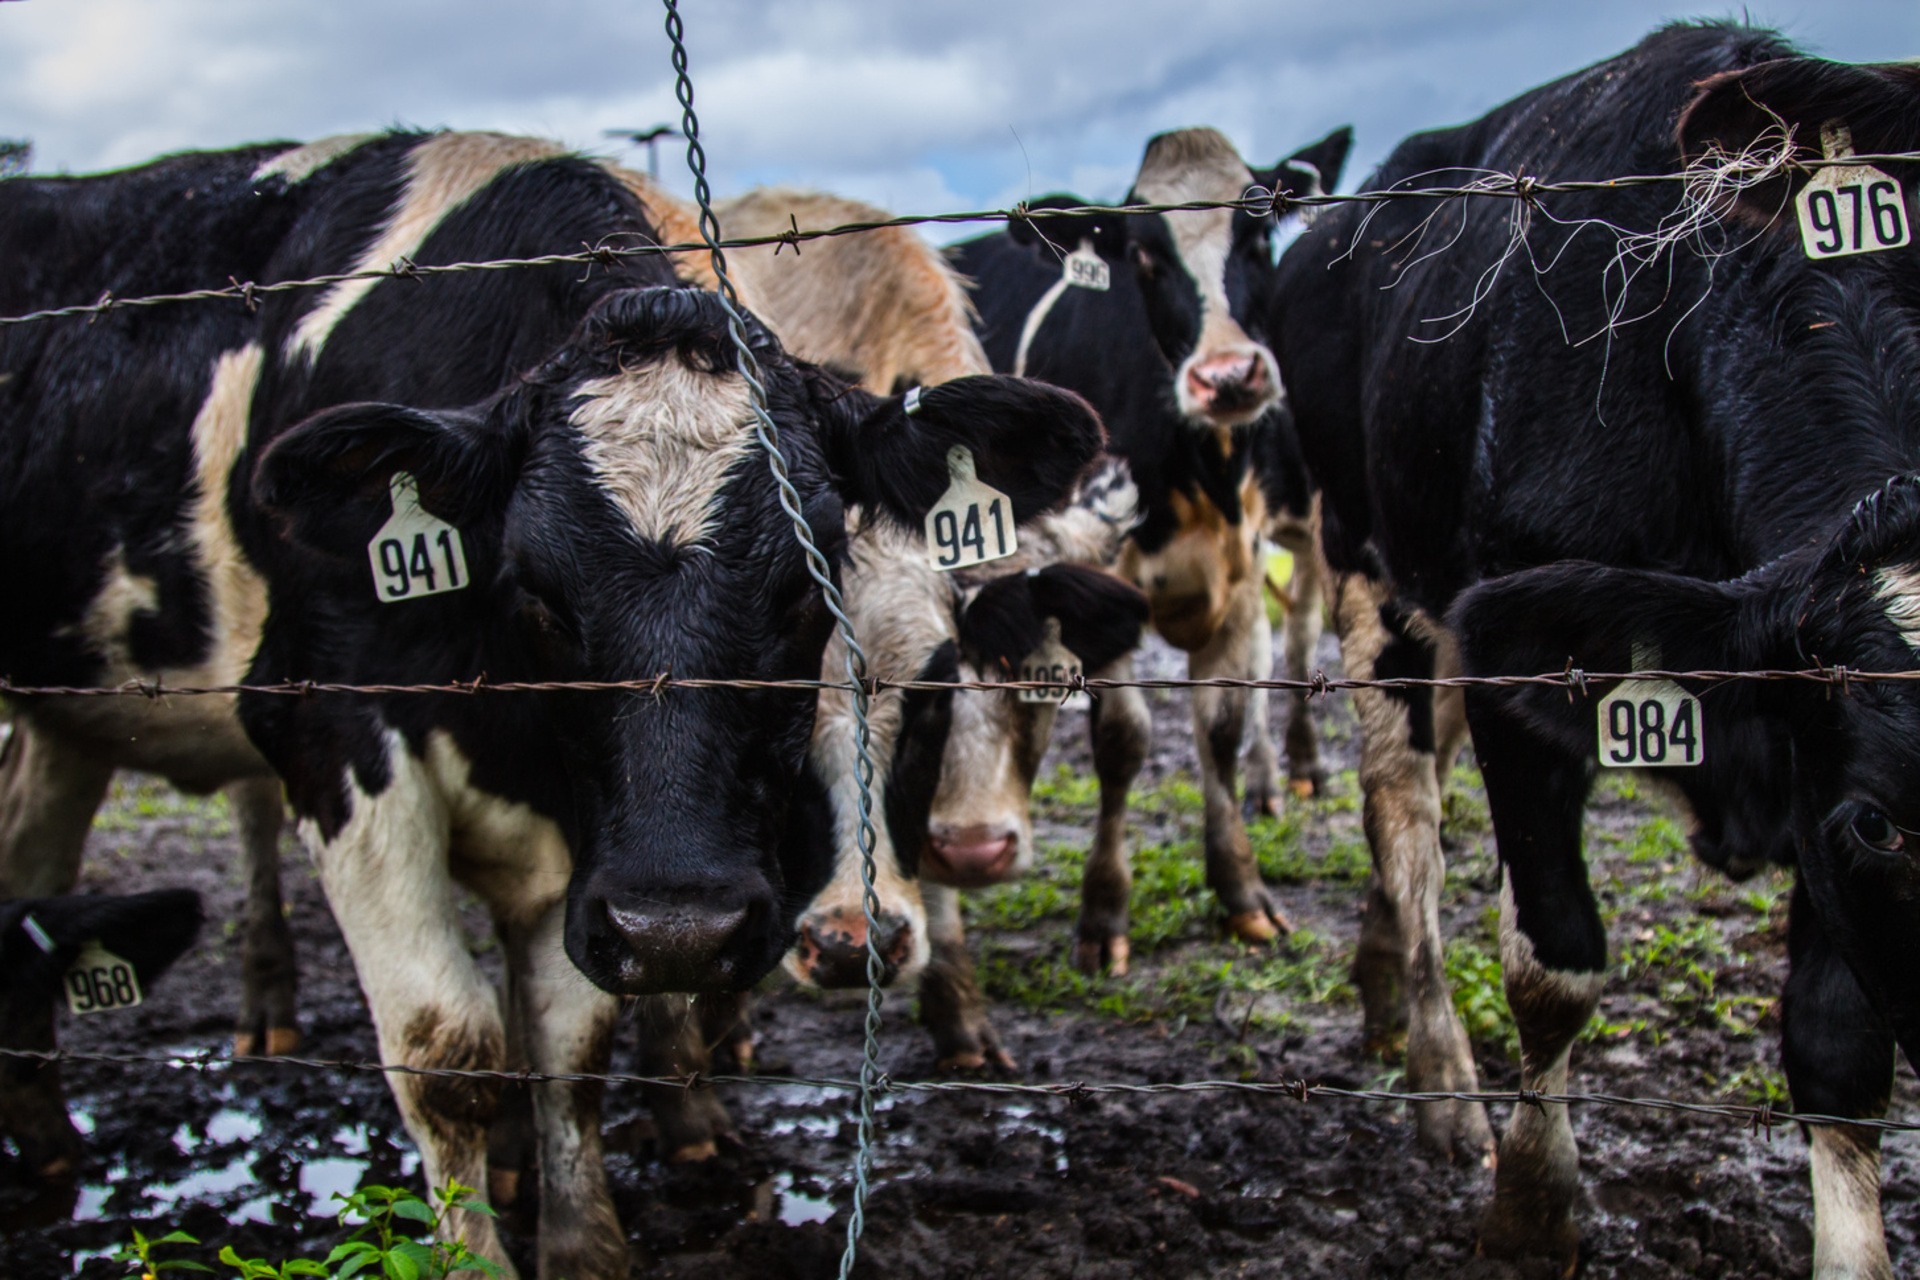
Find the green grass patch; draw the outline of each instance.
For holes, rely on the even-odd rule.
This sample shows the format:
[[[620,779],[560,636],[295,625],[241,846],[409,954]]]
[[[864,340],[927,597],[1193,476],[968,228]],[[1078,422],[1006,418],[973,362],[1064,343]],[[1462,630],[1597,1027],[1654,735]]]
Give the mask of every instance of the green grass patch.
[[[122,834],[138,831],[155,820],[183,822],[188,836],[199,839],[227,837],[233,830],[232,816],[225,795],[217,792],[207,796],[191,796],[180,793],[161,780],[150,777],[129,775],[111,790],[94,817],[94,829],[105,833]]]

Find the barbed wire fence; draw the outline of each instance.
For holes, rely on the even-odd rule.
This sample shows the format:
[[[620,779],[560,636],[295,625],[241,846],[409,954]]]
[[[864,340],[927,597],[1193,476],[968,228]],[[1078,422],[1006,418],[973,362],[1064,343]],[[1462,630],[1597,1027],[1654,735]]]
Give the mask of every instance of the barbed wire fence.
[[[1920,1132],[1920,1122],[1843,1117],[1744,1104],[1608,1094],[1513,1091],[1402,1092],[1335,1087],[1306,1080],[1088,1081],[895,1080],[879,1069],[881,961],[876,948],[872,779],[866,704],[883,691],[993,690],[1099,694],[1110,689],[1226,688],[1326,695],[1355,690],[1554,688],[1575,702],[1593,699],[1596,687],[1629,680],[1668,680],[1706,687],[1748,682],[1801,682],[1844,694],[1855,684],[1920,681],[1920,671],[1860,671],[1841,666],[1756,670],[1561,671],[1527,675],[1352,679],[1317,671],[1305,678],[1111,679],[1078,675],[1064,681],[897,680],[870,675],[826,562],[798,509],[725,264],[725,250],[773,247],[776,253],[825,239],[889,229],[961,224],[1029,224],[1042,234],[1050,220],[1230,210],[1265,219],[1350,204],[1378,209],[1396,202],[1490,199],[1514,202],[1511,240],[1482,280],[1514,258],[1537,212],[1558,223],[1543,199],[1676,185],[1681,193],[1672,213],[1650,232],[1635,232],[1594,217],[1574,221],[1610,228],[1620,239],[1620,297],[1631,274],[1718,225],[1736,196],[1787,174],[1866,164],[1920,162],[1920,151],[1825,157],[1782,130],[1736,156],[1715,151],[1676,171],[1558,182],[1527,173],[1482,172],[1452,183],[1427,173],[1388,189],[1307,195],[1255,185],[1235,200],[956,211],[849,222],[748,237],[724,237],[713,212],[677,0],[663,0],[703,239],[667,245],[635,235],[584,245],[574,252],[432,264],[401,257],[385,268],[280,280],[238,280],[194,290],[85,301],[0,317],[0,328],[81,319],[184,303],[235,304],[254,312],[265,298],[348,283],[569,266],[590,270],[641,256],[706,254],[718,280],[740,366],[752,394],[758,438],[847,652],[846,681],[657,677],[622,681],[495,681],[482,674],[438,683],[364,684],[294,680],[272,683],[172,686],[157,678],[99,687],[0,682],[0,698],[194,697],[447,696],[614,692],[664,697],[676,690],[725,688],[850,693],[856,710],[863,894],[868,928],[867,1000],[861,1066],[858,1078],[707,1074],[664,1076],[427,1068],[373,1061],[293,1057],[237,1058],[223,1054],[126,1054],[0,1049],[0,1060],[149,1067],[206,1072],[235,1066],[530,1083],[551,1082],[682,1088],[784,1086],[855,1095],[859,1115],[850,1214],[839,1274],[849,1276],[857,1256],[872,1164],[876,1097],[899,1095],[971,1095],[1082,1100],[1105,1096],[1239,1095],[1297,1101],[1334,1100],[1393,1105],[1448,1101],[1520,1106],[1561,1105],[1640,1110],[1741,1125],[1764,1137],[1781,1125],[1844,1126],[1880,1132]],[[1433,221],[1430,214],[1407,243],[1411,255],[1431,256],[1419,243]],[[1703,256],[1718,257],[1726,247],[1702,246]]]

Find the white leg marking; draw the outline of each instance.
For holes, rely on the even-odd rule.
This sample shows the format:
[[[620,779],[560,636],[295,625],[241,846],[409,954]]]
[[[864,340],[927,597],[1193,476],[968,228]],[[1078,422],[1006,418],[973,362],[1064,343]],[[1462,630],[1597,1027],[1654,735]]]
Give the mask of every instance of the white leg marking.
[[[1880,1159],[1877,1139],[1866,1131],[1825,1126],[1812,1128],[1809,1135],[1815,1214],[1814,1270],[1815,1280],[1892,1280],[1894,1273],[1886,1246],[1880,1203]]]

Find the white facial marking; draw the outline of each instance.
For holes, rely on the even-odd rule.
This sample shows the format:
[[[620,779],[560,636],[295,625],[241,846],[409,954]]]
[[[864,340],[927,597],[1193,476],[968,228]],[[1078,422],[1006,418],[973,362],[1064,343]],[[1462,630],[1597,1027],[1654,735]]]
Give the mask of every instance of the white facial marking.
[[[751,394],[738,373],[709,374],[692,370],[670,354],[634,370],[581,384],[582,400],[569,419],[582,438],[582,451],[601,486],[642,537],[686,545],[704,540],[710,533],[718,495],[734,465],[753,448]]]
[[[276,176],[281,177],[288,186],[298,184],[336,159],[350,152],[375,136],[368,133],[332,135],[282,152],[259,165],[252,176],[256,184]]]
[[[400,258],[413,255],[444,219],[485,187],[506,168],[563,154],[560,145],[543,140],[484,133],[449,133],[429,137],[414,147],[407,157],[408,183],[380,233],[350,269],[354,272],[383,271]],[[332,330],[379,281],[375,279],[355,279],[332,286],[298,323],[287,345],[287,357],[317,359]]]
[[[1885,566],[1875,572],[1876,596],[1882,603],[1887,618],[1911,648],[1920,651],[1920,569],[1909,566]]]

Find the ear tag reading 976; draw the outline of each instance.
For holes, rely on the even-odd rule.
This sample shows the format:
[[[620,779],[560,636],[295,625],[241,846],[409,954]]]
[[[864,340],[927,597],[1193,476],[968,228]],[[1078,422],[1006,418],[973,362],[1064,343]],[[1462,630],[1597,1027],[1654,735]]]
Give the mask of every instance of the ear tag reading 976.
[[[929,562],[938,571],[951,571],[1003,558],[1018,550],[1010,498],[977,478],[973,455],[965,445],[954,445],[948,452],[947,461],[951,479],[948,489],[928,513],[925,523]]]
[[[62,979],[69,1008],[76,1016],[136,1007],[143,999],[136,972],[130,962],[108,951],[95,939],[87,943]]]
[[[1087,241],[1082,240],[1078,247],[1065,258],[1063,264],[1063,277],[1069,285],[1097,291],[1108,291],[1111,286],[1111,272],[1107,263],[1095,252]]]
[[[1804,252],[1815,260],[1895,249],[1910,244],[1911,236],[1904,191],[1896,178],[1870,165],[1824,167],[1818,170],[1795,199]],[[1829,161],[1853,155],[1850,129],[1835,122],[1821,129],[1822,150]]]
[[[1065,684],[1083,675],[1080,659],[1061,641],[1061,627],[1057,618],[1047,618],[1044,639],[1038,648],[1021,661],[1018,679],[1024,682],[1047,682]],[[1018,700],[1027,703],[1064,705],[1073,695],[1069,690],[1039,688],[1022,688],[1017,691]]]
[[[394,602],[461,589],[469,585],[462,538],[457,528],[425,511],[420,503],[417,482],[411,474],[397,471],[389,481],[393,513],[367,547],[378,598],[384,602]]]
[[[1671,680],[1625,680],[1599,702],[1598,710],[1598,745],[1600,765],[1611,768],[1687,767],[1700,764],[1704,757],[1704,721],[1698,699]],[[1632,665],[1638,670],[1658,666],[1658,652],[1648,652],[1635,645]]]

